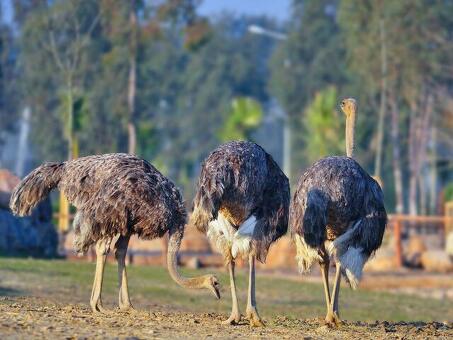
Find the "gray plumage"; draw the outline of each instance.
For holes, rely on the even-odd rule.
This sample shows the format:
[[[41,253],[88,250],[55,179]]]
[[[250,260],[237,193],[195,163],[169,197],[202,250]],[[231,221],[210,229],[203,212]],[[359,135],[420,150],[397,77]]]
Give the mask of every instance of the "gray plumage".
[[[128,154],[108,154],[85,157],[61,163],[46,163],[36,169],[25,178],[13,192],[10,203],[10,208],[14,213],[22,216],[29,214],[35,205],[49,194],[52,189],[57,188],[65,194],[68,200],[78,209],[74,221],[75,239],[74,244],[77,252],[86,252],[88,248],[102,238],[111,238],[118,234],[123,235],[135,234],[144,239],[150,239],[161,237],[169,230],[173,233],[183,233],[186,217],[186,213],[181,195],[177,188],[165,177],[148,162]]]
[[[215,220],[220,210],[222,210],[233,227],[237,230],[240,224],[252,215],[256,217],[256,223],[252,237],[252,249],[259,261],[264,262],[270,245],[287,232],[290,192],[288,180],[271,156],[255,143],[243,141],[233,141],[222,145],[212,152],[203,163],[196,194],[193,204],[194,210],[190,221],[202,232],[206,232],[210,221]]]
[[[385,229],[387,219],[382,190],[376,181],[368,175],[356,161],[348,157],[326,157],[316,162],[304,172],[300,179],[292,201],[290,212],[290,229],[293,236],[298,235],[302,237],[308,247],[316,251],[311,254],[321,254],[318,259],[322,261],[324,241],[332,241],[336,252],[336,256],[339,260],[351,247],[357,249],[366,261],[372,253],[380,247]],[[300,259],[299,264],[302,270],[308,270],[317,255]],[[343,267],[343,274],[347,274],[348,267]],[[351,275],[345,275],[347,280],[351,280]],[[355,287],[358,282],[349,282]]]

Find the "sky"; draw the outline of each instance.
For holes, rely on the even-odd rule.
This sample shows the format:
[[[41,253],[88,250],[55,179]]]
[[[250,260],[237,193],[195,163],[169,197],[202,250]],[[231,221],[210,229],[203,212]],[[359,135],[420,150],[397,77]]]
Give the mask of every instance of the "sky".
[[[283,21],[288,19],[291,0],[203,0],[199,10],[200,14],[207,15],[215,15],[225,10],[231,12],[239,14],[256,15],[265,15],[276,18],[278,20]]]
[[[273,17],[280,21],[285,21],[288,17],[291,0],[203,0],[199,10],[200,14],[208,16],[214,16],[224,11],[232,12],[237,14],[258,15],[266,15],[270,17]],[[0,0],[0,4],[3,9],[3,14],[8,23],[12,20],[12,10],[11,5],[13,0]]]

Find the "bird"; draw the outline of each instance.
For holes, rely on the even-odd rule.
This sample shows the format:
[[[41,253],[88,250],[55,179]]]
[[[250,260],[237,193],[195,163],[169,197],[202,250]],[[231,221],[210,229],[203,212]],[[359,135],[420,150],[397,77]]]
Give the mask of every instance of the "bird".
[[[205,288],[211,291],[216,297],[220,299],[219,280],[210,274],[193,278],[187,278],[180,275],[177,266],[177,254],[183,237],[187,214],[181,194],[175,185],[147,161],[132,155],[120,153],[88,156],[59,163],[44,163],[24,178],[13,191],[10,202],[10,208],[14,214],[21,216],[29,215],[34,207],[49,194],[52,189],[58,188],[77,209],[73,222],[74,234],[74,248],[79,253],[86,253],[92,245],[96,249],[96,268],[90,303],[93,313],[109,313],[102,305],[101,294],[105,261],[113,239],[118,237],[114,246],[114,251],[118,264],[119,300],[119,311],[125,311],[133,309],[129,296],[125,259],[130,236],[136,234],[142,239],[152,239],[169,234],[167,257],[168,272],[175,282],[184,288]]]
[[[346,117],[346,156],[331,156],[320,159],[307,169],[299,179],[291,204],[289,222],[290,233],[297,247],[296,258],[300,272],[308,272],[315,262],[319,262],[323,281],[327,310],[325,321],[328,326],[336,326],[342,323],[339,313],[339,292],[342,275],[352,288],[356,289],[360,281],[364,264],[381,245],[387,222],[387,218],[382,191],[378,183],[353,159],[354,149],[354,130],[357,113],[357,101],[351,97],[341,101],[340,106]],[[336,263],[336,274],[331,297],[328,276],[331,255]]]
[[[232,301],[232,311],[230,317],[222,323],[232,325],[240,323],[241,319],[236,292],[235,273],[235,261],[240,257],[244,258],[248,257],[249,265],[249,280],[246,316],[251,326],[265,326],[257,310],[255,294],[255,258],[264,263],[270,245],[287,232],[290,197],[289,181],[272,157],[261,147],[253,142],[245,141],[232,141],[221,145],[210,154],[203,163],[193,202],[193,210],[188,223],[206,234],[211,241],[222,254],[229,272]]]

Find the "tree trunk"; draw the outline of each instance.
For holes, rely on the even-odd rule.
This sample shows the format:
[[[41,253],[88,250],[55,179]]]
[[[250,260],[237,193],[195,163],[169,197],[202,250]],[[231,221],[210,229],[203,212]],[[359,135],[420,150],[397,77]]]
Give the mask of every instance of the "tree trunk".
[[[378,126],[377,137],[377,143],[375,159],[375,168],[374,175],[379,179],[381,178],[382,156],[383,143],[384,135],[384,121],[385,113],[387,106],[387,102],[386,98],[387,94],[387,58],[386,41],[384,20],[382,17],[380,20],[380,33],[381,55],[381,88],[380,105]]]
[[[408,150],[409,156],[409,177],[410,175],[409,184],[409,212],[412,216],[417,214],[417,162],[418,157],[417,152],[417,138],[416,134],[418,129],[416,127],[418,123],[417,114],[417,106],[416,101],[414,98],[410,106],[411,112],[409,131],[409,146]]]
[[[67,132],[67,140],[68,146],[67,144],[68,151],[67,149],[68,154],[67,158],[69,160],[73,159],[73,152],[74,122],[73,123],[74,117],[73,118],[74,113],[73,111],[74,105],[73,90],[72,81],[72,77],[68,75],[67,86],[67,120],[66,124],[68,125],[66,126]]]
[[[404,211],[404,205],[403,184],[401,166],[401,152],[400,147],[399,124],[399,111],[397,102],[393,95],[390,98],[392,120],[391,118],[391,128],[392,150],[393,158],[392,162],[393,168],[393,172],[395,184],[396,208],[396,213],[401,215]]]
[[[426,203],[427,203],[426,197],[427,193],[426,186],[424,178],[424,169],[423,167],[420,171],[418,178],[419,194],[419,200],[420,214],[422,215],[426,215],[427,213],[427,207]]]
[[[421,183],[422,169],[426,161],[426,152],[431,122],[431,118],[433,111],[433,95],[425,89],[420,92],[422,95],[422,99],[419,106],[416,102],[411,102],[411,109],[412,113],[410,126],[409,147],[410,176],[409,201],[410,214],[417,214],[417,185],[421,191],[419,195],[425,195],[426,193],[425,187],[419,187],[425,183]],[[425,204],[426,197],[420,197],[420,203]]]
[[[136,89],[136,65],[137,43],[137,19],[135,5],[135,1],[133,0],[131,2],[131,8],[129,22],[130,20],[130,29],[131,35],[130,39],[129,56],[129,68],[128,91],[128,153],[132,154],[136,154],[136,129],[134,119],[135,121],[135,111]]]
[[[430,136],[432,116],[433,110],[433,101],[434,99],[432,93],[427,93],[425,103],[423,115],[421,119],[419,135],[419,148],[418,152],[419,156],[418,163],[418,177],[420,193],[420,211],[422,215],[427,215],[427,196],[428,192],[425,179],[426,171],[428,143],[428,137]]]
[[[431,141],[430,174],[430,204],[429,206],[431,214],[436,214],[437,202],[437,155],[436,151],[437,138],[436,127],[432,125],[431,132]]]

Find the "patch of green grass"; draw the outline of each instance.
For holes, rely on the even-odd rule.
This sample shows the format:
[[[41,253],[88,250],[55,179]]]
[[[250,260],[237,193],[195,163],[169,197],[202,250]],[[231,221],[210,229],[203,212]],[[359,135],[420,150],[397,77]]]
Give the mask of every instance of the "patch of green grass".
[[[206,270],[181,270],[185,275],[192,276],[204,274],[209,272],[217,274],[223,285],[222,300],[218,301],[207,291],[185,290],[176,285],[169,276],[166,269],[161,267],[131,266],[128,271],[131,300],[136,307],[151,309],[159,305],[169,309],[198,312],[215,312],[229,314],[231,303],[228,277],[224,272],[216,269]],[[84,301],[88,305],[95,265],[82,262],[69,262],[61,260],[45,260],[0,258],[0,277],[15,276],[20,283],[26,295],[45,294],[46,297],[60,299],[65,302],[75,302]],[[353,291],[344,285],[340,292],[340,311],[343,319],[369,321],[379,320],[398,321],[438,321],[453,320],[453,310],[448,302],[405,295],[361,290]],[[284,278],[264,277],[258,274],[257,283],[257,299],[259,311],[266,320],[277,315],[300,318],[311,318],[325,315],[325,303],[322,285],[314,283],[302,283]],[[111,305],[116,304],[117,288],[117,274],[115,265],[107,264],[104,281],[104,300]],[[237,284],[241,310],[245,311],[247,284],[246,272],[238,271]],[[0,295],[6,295],[16,287],[0,287]],[[19,294],[14,290],[14,295]]]

